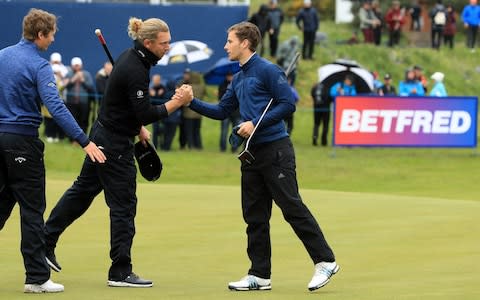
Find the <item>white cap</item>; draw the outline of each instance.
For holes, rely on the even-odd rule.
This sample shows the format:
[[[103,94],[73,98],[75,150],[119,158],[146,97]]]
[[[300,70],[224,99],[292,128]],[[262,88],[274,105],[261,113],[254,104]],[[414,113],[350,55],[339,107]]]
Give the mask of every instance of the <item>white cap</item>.
[[[83,64],[81,58],[77,57],[73,57],[75,58],[72,58],[71,62],[71,66],[78,65],[82,66]]]
[[[311,4],[311,0],[304,0],[304,5],[310,5]]]
[[[431,79],[435,80],[436,81],[441,81],[439,82],[443,81],[443,80],[445,76],[443,73],[439,72],[436,72],[431,75]]]
[[[54,62],[61,63],[62,61],[62,57],[60,53],[56,52],[55,52],[51,54],[50,58],[50,62]]]

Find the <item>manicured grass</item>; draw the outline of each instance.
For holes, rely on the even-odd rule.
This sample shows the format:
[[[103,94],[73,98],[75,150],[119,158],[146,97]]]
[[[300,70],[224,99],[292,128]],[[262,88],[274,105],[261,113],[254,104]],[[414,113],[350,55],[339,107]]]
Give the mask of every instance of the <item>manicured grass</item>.
[[[295,124],[292,136],[297,158],[297,171],[300,188],[342,191],[362,192],[460,199],[480,200],[480,192],[477,187],[480,180],[480,157],[476,149],[464,149],[372,148],[349,148],[315,147],[311,145],[311,140],[313,117],[311,111],[300,108],[295,114]],[[203,118],[202,123],[204,151],[178,151],[178,142],[175,138],[173,152],[159,152],[164,165],[164,170],[160,179],[161,183],[171,183],[227,185],[240,185],[240,163],[234,153],[220,153],[218,144],[220,128],[220,122]],[[47,178],[72,180],[78,175],[83,159],[83,151],[68,144],[46,144]],[[139,174],[139,182],[146,182]]]
[[[316,296],[325,299],[474,299],[480,298],[479,281],[480,259],[478,235],[479,229],[480,202],[472,201],[362,193],[325,191],[306,189],[301,190],[304,200],[318,220],[337,257],[341,270],[326,287],[312,295],[305,289],[314,269],[304,248],[282,216],[278,208],[274,208],[271,224],[273,256],[272,280],[273,290],[268,292],[245,293],[228,291],[226,285],[228,281],[236,280],[245,274],[249,266],[245,251],[246,243],[245,226],[241,217],[239,188],[231,186],[157,183],[139,183],[138,190],[139,202],[136,223],[137,231],[133,249],[134,271],[155,281],[155,286],[150,289],[107,288],[106,283],[109,262],[109,234],[108,211],[102,197],[98,197],[87,213],[67,229],[61,238],[57,250],[57,256],[63,268],[62,273],[52,273],[52,278],[66,285],[66,293],[44,296],[59,299],[309,299]],[[19,231],[18,208],[14,213],[0,234],[3,277],[0,299],[23,299],[24,270],[19,250]],[[58,198],[72,182],[66,180],[48,179],[48,199],[47,216]]]
[[[161,178],[157,183],[148,183],[139,176],[137,231],[133,249],[134,271],[156,282],[153,289],[114,289],[106,287],[107,271],[110,263],[108,210],[102,197],[98,197],[88,212],[68,229],[62,237],[57,253],[64,270],[51,276],[66,286],[66,293],[44,296],[65,299],[249,299],[286,299],[319,297],[329,299],[479,299],[480,260],[478,236],[480,157],[477,149],[353,148],[312,147],[311,143],[312,119],[310,88],[317,80],[316,68],[337,58],[355,59],[368,69],[392,73],[396,82],[402,78],[405,67],[420,63],[429,73],[440,70],[447,74],[446,84],[452,95],[479,95],[477,57],[459,45],[454,51],[436,51],[403,47],[396,49],[359,45],[353,47],[336,45],[334,41],[350,37],[351,27],[323,22],[320,29],[328,33],[329,42],[316,48],[316,61],[300,64],[296,85],[301,97],[295,117],[295,126],[292,137],[297,156],[297,173],[302,196],[317,218],[337,256],[341,270],[327,287],[312,295],[305,289],[313,270],[304,248],[283,219],[279,210],[275,207],[272,220],[273,266],[273,291],[257,293],[231,293],[226,288],[226,282],[239,279],[248,269],[245,229],[240,211],[239,164],[235,154],[218,152],[219,122],[202,118],[203,151],[180,151],[176,140],[172,152],[160,152],[165,168]],[[65,142],[60,144],[47,144],[45,154],[48,203],[46,217],[60,196],[79,173],[84,154],[80,149]],[[17,208],[0,235],[0,251],[4,276],[0,290],[0,299],[17,299],[26,297],[22,294],[24,271],[19,250],[19,222]],[[290,22],[282,28],[282,39],[299,33]],[[211,102],[215,97],[215,88],[210,87]]]

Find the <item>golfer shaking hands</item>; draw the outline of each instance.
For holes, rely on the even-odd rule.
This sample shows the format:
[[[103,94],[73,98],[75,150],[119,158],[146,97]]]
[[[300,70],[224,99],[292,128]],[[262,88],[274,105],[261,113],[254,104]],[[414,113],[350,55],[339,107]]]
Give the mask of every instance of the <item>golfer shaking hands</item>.
[[[247,226],[248,245],[247,250],[251,265],[246,276],[239,280],[228,284],[230,290],[271,290],[271,248],[269,228],[273,200],[280,208],[285,218],[304,245],[314,264],[314,275],[307,288],[312,291],[324,286],[339,269],[333,252],[329,246],[317,222],[303,202],[298,190],[294,149],[286,130],[283,119],[295,111],[295,103],[286,76],[280,67],[260,57],[255,50],[261,39],[259,29],[253,24],[246,21],[230,26],[226,43],[224,47],[230,60],[239,62],[241,69],[235,76],[218,104],[210,104],[194,98],[190,105],[191,109],[210,118],[224,120],[239,107],[242,122],[236,133],[245,139],[251,136],[248,149],[249,159],[243,159],[240,155],[242,176],[241,183],[243,216]],[[270,109],[265,110],[271,99],[273,99]]]
[[[143,126],[167,117],[171,113],[191,100],[192,96],[185,88],[179,88],[171,100],[161,105],[152,105],[149,98],[149,71],[170,48],[171,35],[168,25],[161,19],[153,18],[143,21],[137,18],[129,18],[128,33],[134,42],[133,47],[126,50],[119,56],[110,75],[98,117],[91,130],[90,138],[103,149],[107,157],[106,165],[93,164],[90,160],[85,160],[80,174],[73,184],[63,195],[52,211],[45,225],[47,253],[47,262],[54,271],[62,270],[54,252],[58,239],[65,229],[87,210],[96,196],[103,190],[106,202],[110,210],[111,247],[110,252],[111,264],[108,274],[107,286],[118,287],[151,287],[154,283],[138,276],[132,271],[131,249],[135,232],[135,219],[137,202],[136,191],[136,168],[134,158],[134,145],[135,135],[143,142],[150,140],[150,132]]]

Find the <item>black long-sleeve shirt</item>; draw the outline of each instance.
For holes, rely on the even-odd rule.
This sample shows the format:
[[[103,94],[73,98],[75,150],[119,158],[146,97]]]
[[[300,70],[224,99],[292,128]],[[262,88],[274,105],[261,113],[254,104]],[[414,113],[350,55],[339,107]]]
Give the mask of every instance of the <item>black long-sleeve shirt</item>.
[[[152,105],[150,101],[149,92],[150,70],[151,66],[156,64],[159,58],[136,41],[134,47],[123,52],[115,63],[105,93],[104,100],[101,105],[98,120],[108,129],[116,133],[129,136],[133,136],[138,135],[142,125],[147,125],[160,119],[168,117],[168,113],[164,104],[160,105]]]

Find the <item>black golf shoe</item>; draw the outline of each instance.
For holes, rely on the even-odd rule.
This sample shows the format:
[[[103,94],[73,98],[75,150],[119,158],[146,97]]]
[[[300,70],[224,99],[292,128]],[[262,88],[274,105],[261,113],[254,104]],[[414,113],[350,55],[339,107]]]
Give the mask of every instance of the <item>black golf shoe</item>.
[[[136,287],[143,288],[150,287],[154,286],[152,281],[140,278],[139,276],[132,272],[129,276],[122,280],[115,280],[109,279],[107,284],[111,287]]]

